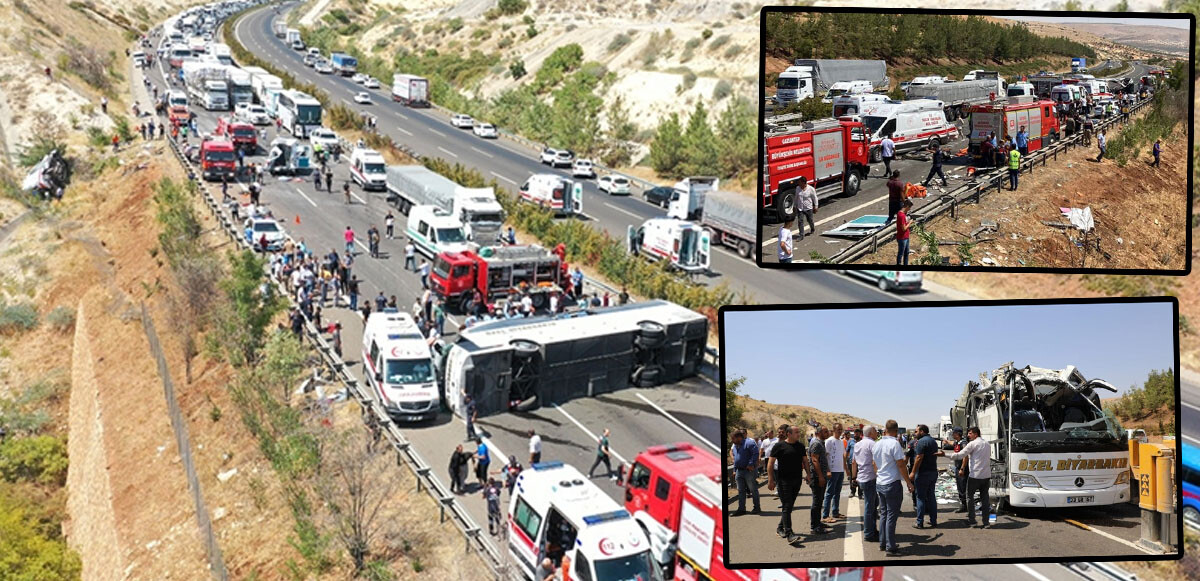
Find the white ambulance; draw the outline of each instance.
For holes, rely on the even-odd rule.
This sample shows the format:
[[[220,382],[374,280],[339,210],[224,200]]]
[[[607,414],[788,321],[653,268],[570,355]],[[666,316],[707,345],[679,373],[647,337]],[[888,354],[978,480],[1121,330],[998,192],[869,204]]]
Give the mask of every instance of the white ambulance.
[[[885,95],[874,93],[864,93],[866,94],[845,95],[837,97],[833,100],[833,117],[838,118],[843,116],[864,115],[872,115],[879,106],[889,102],[896,102]]]
[[[357,148],[351,153],[350,166],[350,173],[352,180],[358,184],[365,190],[372,190],[385,191],[387,187],[387,181],[386,162],[381,154],[377,151],[372,149]]]
[[[439,391],[435,379],[429,346],[410,314],[399,312],[393,308],[371,314],[364,329],[362,358],[366,382],[372,395],[395,421],[418,421],[436,418],[439,411]]]
[[[672,266],[689,273],[709,271],[711,259],[711,243],[710,234],[700,226],[688,221],[671,218],[656,218],[645,221],[640,227],[629,226],[627,233],[627,246],[630,254],[640,254],[653,261],[669,260]]]
[[[662,569],[652,556],[646,533],[628,512],[574,467],[556,461],[535,464],[520,473],[513,490],[508,511],[508,549],[518,567],[529,580],[541,581],[534,573],[544,558],[549,558],[563,573],[562,579],[623,580],[663,581]]]
[[[959,136],[957,126],[946,120],[943,101],[934,99],[918,99],[901,102],[890,101],[881,105],[869,114],[861,116],[861,120],[871,135],[870,140],[871,162],[881,161],[881,145],[883,138],[890,134],[894,143],[896,154],[923,149],[948,143]]]
[[[582,183],[557,174],[534,174],[523,183],[519,190],[520,201],[535,204],[554,211],[556,215],[566,215],[582,213]]]

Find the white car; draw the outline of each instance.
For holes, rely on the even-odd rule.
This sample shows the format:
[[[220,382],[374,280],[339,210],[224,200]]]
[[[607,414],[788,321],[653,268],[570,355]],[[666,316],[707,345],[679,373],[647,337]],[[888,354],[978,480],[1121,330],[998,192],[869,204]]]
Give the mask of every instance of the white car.
[[[353,99],[356,103],[363,104],[370,104],[372,101],[369,93],[365,92],[359,92],[354,95]]]
[[[246,111],[251,104],[244,102],[235,104],[233,113],[235,118],[244,120],[248,120],[246,117]]]
[[[472,130],[475,135],[482,138],[497,138],[498,134],[494,125],[487,123],[475,123]]]
[[[575,154],[569,150],[558,150],[555,154],[553,159],[550,165],[553,167],[571,167],[575,158]]]
[[[367,78],[367,76],[361,73],[358,73],[354,75],[351,80],[355,83],[358,84],[363,84]]]
[[[247,242],[257,249],[263,249],[261,243],[265,237],[266,243],[266,250],[277,250],[282,248],[286,239],[286,233],[276,220],[269,218],[253,218],[245,231]]]
[[[268,125],[272,122],[270,116],[264,107],[260,105],[248,104],[244,104],[247,105],[241,118],[255,125]]]
[[[593,162],[589,159],[576,159],[572,165],[572,177],[591,178],[595,178],[596,176]]]
[[[379,81],[373,77],[367,77],[364,82],[364,87],[371,89],[379,89],[380,85]]]
[[[321,60],[316,63],[315,68],[316,71],[321,74],[332,74],[334,70],[332,66],[328,61]]]
[[[612,195],[631,195],[630,182],[628,178],[617,175],[608,175],[598,179],[597,186],[600,191]]]
[[[474,121],[471,116],[464,114],[454,114],[451,119],[451,124],[456,127],[461,129],[464,128],[473,128],[474,124]]]
[[[322,127],[310,131],[308,136],[311,144],[315,145],[320,144],[325,149],[329,149],[337,145],[339,142],[337,135],[332,130]]]

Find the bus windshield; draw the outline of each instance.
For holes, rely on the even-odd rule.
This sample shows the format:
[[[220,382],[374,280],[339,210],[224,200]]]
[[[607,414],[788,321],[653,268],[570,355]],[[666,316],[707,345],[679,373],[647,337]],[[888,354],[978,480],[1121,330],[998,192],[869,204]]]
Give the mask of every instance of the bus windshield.
[[[661,572],[651,558],[648,550],[634,555],[619,558],[598,560],[594,562],[595,578],[611,581],[662,581]]]
[[[427,359],[387,359],[384,366],[386,383],[391,385],[404,384],[414,384],[429,383],[434,381],[431,360]]]
[[[321,117],[322,111],[320,105],[299,105],[297,108],[297,114],[296,116],[297,122],[306,125],[317,125],[321,123]]]

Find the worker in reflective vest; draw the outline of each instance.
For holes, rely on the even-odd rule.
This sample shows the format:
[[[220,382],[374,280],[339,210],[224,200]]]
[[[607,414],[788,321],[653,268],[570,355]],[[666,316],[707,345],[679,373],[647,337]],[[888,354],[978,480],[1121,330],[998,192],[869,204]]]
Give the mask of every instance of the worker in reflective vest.
[[[1018,186],[1018,178],[1021,156],[1021,152],[1015,148],[1009,150],[1009,169],[1010,191],[1015,191]]]

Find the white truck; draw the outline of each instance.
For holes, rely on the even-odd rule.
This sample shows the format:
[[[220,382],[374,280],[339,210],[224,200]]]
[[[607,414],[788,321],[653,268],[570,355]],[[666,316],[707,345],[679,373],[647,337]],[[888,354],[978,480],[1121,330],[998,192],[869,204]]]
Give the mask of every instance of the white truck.
[[[357,148],[352,151],[350,158],[350,174],[353,181],[358,184],[365,190],[372,190],[387,191],[387,179],[386,162],[381,154],[375,150],[363,148]]]
[[[523,576],[532,581],[543,581],[537,571],[543,559],[548,558],[561,573],[563,579],[574,579],[663,581],[663,572],[651,553],[649,540],[645,532],[626,510],[577,469],[560,461],[536,463],[519,474],[510,498],[508,510],[508,551]]]
[[[944,83],[930,83],[919,85],[910,85],[906,92],[908,99],[929,99],[943,101],[943,108],[947,121],[953,121],[966,117],[966,110],[970,105],[985,104],[1006,98],[1006,83],[999,79],[980,79],[980,80]]]
[[[412,207],[408,213],[405,235],[414,243],[417,250],[431,258],[435,258],[443,252],[460,252],[468,249],[468,242],[463,223],[454,215],[436,206],[428,205],[418,205]]]
[[[231,53],[229,46],[221,43],[211,43],[208,48],[208,54],[210,54],[222,64],[227,65],[232,65],[233,63]]]
[[[422,166],[415,165],[407,166],[390,165],[386,170],[386,185],[389,201],[403,213],[408,214],[414,206],[423,205],[435,206],[457,218],[465,225],[469,239],[481,244],[487,244],[497,239],[504,221],[505,213],[492,188],[466,188]]]
[[[886,62],[882,60],[814,59],[796,59],[793,66],[780,73],[776,83],[776,103],[783,106],[792,102],[817,96],[833,98],[828,93],[835,83],[849,81],[868,81],[874,89],[884,89],[890,84],[886,72]]]
[[[252,81],[252,76],[244,70],[232,65],[227,65],[225,69],[226,73],[226,82],[229,87],[229,91],[230,101],[233,106],[242,103],[253,103],[254,99],[254,93]]]
[[[533,174],[519,187],[519,201],[526,203],[531,203],[550,210],[557,215],[564,215],[581,214],[583,207],[583,191],[582,182],[569,179],[564,176],[556,174]]]
[[[1028,366],[1018,369],[1010,361],[990,374],[980,374],[980,381],[968,381],[963,392],[949,412],[952,420],[958,426],[977,426],[990,447],[992,494],[1000,511],[1006,504],[1011,507],[1036,508],[1114,505],[1130,501],[1128,435],[1111,412],[1102,408],[1098,388],[1116,393],[1116,388],[1104,380],[1085,378],[1073,365],[1059,370]]]
[[[300,31],[296,29],[289,29],[286,30],[286,42],[289,47],[295,50],[304,50],[304,44],[301,38]]]
[[[827,103],[832,103],[835,98],[847,95],[858,95],[871,93],[874,89],[871,81],[861,80],[843,81],[835,82],[825,94],[822,98],[822,102]]]
[[[252,73],[251,80],[252,89],[260,104],[267,106],[272,99],[268,98],[268,91],[281,92],[284,88],[282,81],[279,77],[275,76],[264,71],[261,73]]]
[[[198,61],[185,61],[181,67],[181,72],[186,91],[193,102],[201,104],[206,110],[230,110],[229,90],[225,80],[226,73],[223,65]]]
[[[429,345],[410,314],[398,312],[393,308],[371,314],[365,326],[362,342],[363,371],[371,394],[394,420],[415,421],[435,419],[440,408],[440,398],[435,378]]]
[[[285,38],[287,34],[287,24],[285,20],[281,19],[277,19],[272,23],[272,27],[274,35],[279,38]]]
[[[629,253],[643,256],[653,261],[667,260],[674,268],[690,273],[705,272],[710,268],[711,258],[711,247],[710,234],[699,226],[689,221],[672,218],[654,218],[645,221],[641,226],[629,226],[627,232],[627,241]]]
[[[395,73],[393,78],[392,89],[392,101],[400,102],[411,107],[429,107],[429,83],[426,78],[410,74]]]
[[[742,257],[750,257],[756,237],[757,218],[753,198],[726,191],[720,191],[718,178],[705,176],[691,176],[676,183],[668,207],[667,217],[682,220],[693,220],[702,228],[709,240],[737,250]],[[708,254],[707,243],[704,252]]]

